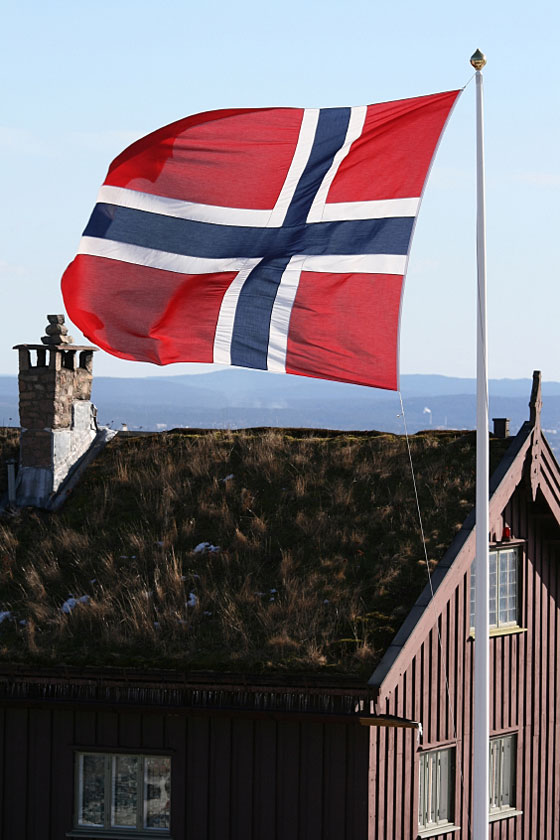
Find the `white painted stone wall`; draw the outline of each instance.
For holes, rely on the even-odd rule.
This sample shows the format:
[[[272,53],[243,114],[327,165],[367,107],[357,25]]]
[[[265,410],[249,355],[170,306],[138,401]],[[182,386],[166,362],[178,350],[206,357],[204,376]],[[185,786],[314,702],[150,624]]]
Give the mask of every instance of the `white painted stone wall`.
[[[46,429],[51,435],[52,468],[20,467],[17,480],[17,503],[21,506],[31,505],[39,507],[46,506],[52,494],[56,492],[66,478],[73,467],[88,450],[98,434],[94,405],[89,401],[81,400],[73,403],[72,427],[68,429]]]
[[[52,447],[53,481],[52,493],[56,491],[68,474],[70,470],[87,450],[95,438],[97,433],[94,409],[91,401],[75,401],[72,406],[73,417],[71,429],[52,429]]]
[[[20,466],[17,477],[16,490],[16,498],[18,506],[36,506],[41,507],[45,505],[52,493],[53,483],[53,475],[52,470],[47,468],[27,467]]]

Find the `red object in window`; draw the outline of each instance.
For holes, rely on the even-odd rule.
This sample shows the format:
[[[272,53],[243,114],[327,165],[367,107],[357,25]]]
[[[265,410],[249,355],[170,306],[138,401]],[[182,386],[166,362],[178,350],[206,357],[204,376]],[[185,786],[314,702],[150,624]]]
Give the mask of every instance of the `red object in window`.
[[[504,525],[502,537],[502,542],[509,541],[511,538],[511,530],[510,526],[506,525]]]

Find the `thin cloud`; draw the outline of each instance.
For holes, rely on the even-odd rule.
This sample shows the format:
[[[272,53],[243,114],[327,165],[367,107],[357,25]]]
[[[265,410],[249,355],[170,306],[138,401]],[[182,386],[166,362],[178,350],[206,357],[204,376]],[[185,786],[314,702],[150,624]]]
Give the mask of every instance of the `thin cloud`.
[[[30,276],[30,268],[22,264],[14,264],[0,258],[0,278],[5,278],[9,279],[20,278]]]
[[[560,187],[560,173],[556,172],[549,172],[543,171],[529,170],[527,171],[520,171],[511,173],[514,181],[525,184],[538,187]]]
[[[74,147],[78,147],[88,151],[106,151],[112,153],[117,154],[137,139],[142,136],[142,132],[129,130],[110,129],[99,131],[78,131],[70,132],[68,136],[68,140]]]
[[[101,152],[107,155],[116,155],[142,135],[141,131],[115,129],[96,131],[73,131],[55,135],[51,134],[43,135],[35,133],[28,129],[9,126],[0,126],[0,150],[5,153],[14,153],[36,157],[59,157],[63,148],[70,148],[91,153]]]

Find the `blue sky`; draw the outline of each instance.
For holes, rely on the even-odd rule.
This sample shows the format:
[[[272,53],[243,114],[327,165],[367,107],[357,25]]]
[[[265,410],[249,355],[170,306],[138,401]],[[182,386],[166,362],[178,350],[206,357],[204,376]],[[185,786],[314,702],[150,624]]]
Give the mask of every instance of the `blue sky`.
[[[489,58],[485,72],[490,376],[521,378],[540,367],[546,380],[560,380],[558,269],[556,263],[560,177],[558,150],[560,145],[558,36],[560,11],[556,2],[489,2],[480,5],[448,2],[353,2],[348,4],[303,0],[264,4],[249,1],[196,3],[99,0],[95,4],[23,2],[4,10],[2,64],[3,104],[0,133],[3,167],[2,178],[0,275],[3,309],[0,375],[18,371],[14,343],[39,340],[47,312],[63,311],[59,278],[73,256],[110,161],[132,140],[189,113],[221,107],[280,105],[330,106],[359,104],[424,94],[464,86],[473,76],[468,57],[479,46]],[[401,372],[475,376],[475,89],[471,82],[458,103],[440,147],[417,224],[406,285],[401,326]],[[126,376],[184,373],[194,366],[176,365],[163,368],[118,360],[100,351],[95,359],[97,375]]]

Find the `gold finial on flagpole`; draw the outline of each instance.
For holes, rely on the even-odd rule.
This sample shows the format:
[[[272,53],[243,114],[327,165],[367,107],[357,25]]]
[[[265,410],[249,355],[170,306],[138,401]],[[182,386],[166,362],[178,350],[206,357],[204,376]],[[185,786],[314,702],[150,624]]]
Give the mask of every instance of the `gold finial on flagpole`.
[[[485,56],[478,48],[472,56],[471,55],[470,61],[471,65],[478,71],[479,71],[485,66],[486,62],[487,64]]]

